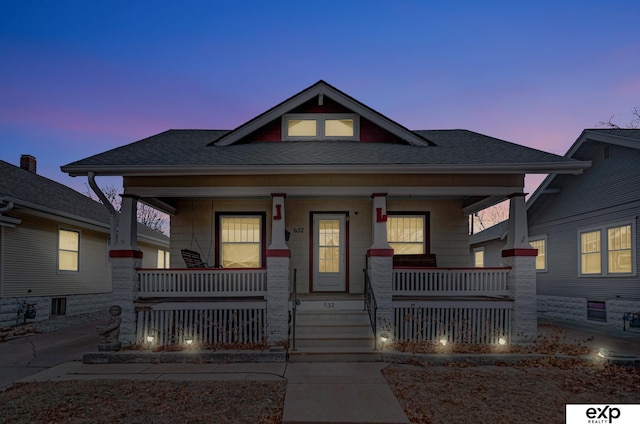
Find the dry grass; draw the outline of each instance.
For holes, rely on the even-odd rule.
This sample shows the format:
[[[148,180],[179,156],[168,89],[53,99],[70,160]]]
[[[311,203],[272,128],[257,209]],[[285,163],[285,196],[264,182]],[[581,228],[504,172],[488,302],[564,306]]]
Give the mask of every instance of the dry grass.
[[[565,404],[570,403],[640,403],[640,374],[635,370],[602,364],[565,360],[546,359],[535,361],[528,361],[518,366],[472,366],[454,363],[444,367],[428,367],[417,365],[391,365],[383,371],[386,379],[412,423],[516,423],[520,422],[535,423],[563,423],[565,418]]]
[[[0,395],[0,422],[7,423],[172,423],[180,422],[199,423],[277,423],[281,422],[286,382],[252,382],[248,381],[202,382],[103,381],[72,381],[19,384]]]

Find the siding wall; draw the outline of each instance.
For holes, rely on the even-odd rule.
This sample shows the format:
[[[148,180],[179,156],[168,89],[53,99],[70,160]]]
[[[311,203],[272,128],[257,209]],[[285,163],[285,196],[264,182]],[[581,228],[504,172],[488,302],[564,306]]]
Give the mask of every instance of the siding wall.
[[[22,224],[14,228],[3,228],[2,249],[3,256],[0,297],[49,296],[59,296],[111,292],[111,271],[107,258],[107,234],[67,225],[61,228],[80,231],[80,272],[58,272],[57,267],[58,241],[58,223],[43,218],[13,214],[22,220]]]
[[[538,272],[537,277],[537,285],[538,295],[549,305],[549,296],[561,298],[577,298],[589,300],[605,301],[609,299],[632,300],[640,300],[640,279],[638,275],[631,277],[579,277],[579,260],[578,230],[613,223],[630,221],[635,223],[635,260],[636,272],[640,271],[640,228],[638,224],[638,218],[640,214],[640,173],[637,168],[640,161],[640,151],[612,145],[612,156],[607,161],[603,159],[602,143],[594,152],[592,169],[586,170],[584,174],[568,178],[560,193],[543,208],[538,209],[529,222],[529,237],[547,234],[547,272]]]
[[[309,260],[310,212],[347,212],[349,217],[349,292],[361,293],[363,289],[363,272],[366,254],[371,245],[372,218],[372,201],[370,197],[354,198],[291,198],[285,198],[285,210],[286,228],[290,233],[290,238],[287,244],[291,250],[290,270],[297,269],[298,290],[303,293],[309,292]],[[272,199],[184,199],[179,202],[177,214],[171,219],[171,267],[181,268],[185,266],[180,253],[180,249],[187,248],[198,251],[209,264],[214,264],[215,250],[215,234],[216,226],[214,222],[216,212],[267,212],[266,246],[271,242],[271,219]],[[468,222],[461,209],[462,203],[456,200],[425,200],[390,198],[387,201],[387,209],[398,212],[430,212],[431,238],[431,252],[437,255],[438,265],[442,267],[468,267]]]

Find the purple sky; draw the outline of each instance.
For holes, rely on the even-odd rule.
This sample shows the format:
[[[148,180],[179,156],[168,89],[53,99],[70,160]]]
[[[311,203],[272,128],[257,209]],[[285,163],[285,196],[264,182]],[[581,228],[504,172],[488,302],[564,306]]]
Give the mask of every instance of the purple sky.
[[[630,122],[632,108],[640,105],[640,1],[451,1],[274,1],[148,1],[2,0],[0,10],[0,159],[18,165],[20,154],[33,154],[38,160],[38,173],[84,192],[86,179],[65,176],[59,166],[173,128],[231,129],[321,79],[411,129],[466,129],[563,155],[584,128],[595,127],[612,116],[621,126]],[[540,178],[527,178],[527,191],[532,192]]]

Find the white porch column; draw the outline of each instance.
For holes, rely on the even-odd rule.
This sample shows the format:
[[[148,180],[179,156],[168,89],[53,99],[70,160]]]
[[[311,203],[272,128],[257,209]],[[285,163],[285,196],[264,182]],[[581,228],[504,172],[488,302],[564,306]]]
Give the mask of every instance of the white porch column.
[[[136,336],[136,316],[134,304],[139,290],[138,283],[138,277],[136,269],[142,266],[142,252],[137,245],[137,200],[130,197],[122,197],[121,211],[117,220],[118,225],[117,239],[111,244],[110,257],[112,272],[112,305],[118,305],[122,310],[119,340],[125,346],[137,343]]]
[[[386,199],[387,193],[375,193],[371,196],[373,200],[372,217],[372,237],[373,243],[370,249],[389,249],[390,247],[387,241],[387,229],[386,224],[387,220]]]
[[[507,278],[507,287],[514,302],[512,318],[513,343],[523,343],[532,342],[537,337],[537,308],[535,259],[538,250],[532,248],[528,240],[528,233],[527,216],[524,193],[517,193],[510,196],[509,223],[509,228],[506,245],[502,252],[505,266],[510,266],[511,270]]]
[[[393,250],[387,242],[387,233],[386,224],[387,220],[386,207],[386,193],[374,193],[372,196],[372,237],[373,243],[367,254],[368,273],[372,289],[376,298],[378,308],[377,313],[377,333],[375,336],[379,342],[382,333],[386,333],[390,339],[393,335],[393,317],[392,294],[393,266]]]
[[[267,341],[272,344],[285,342],[288,338],[289,300],[289,284],[290,252],[285,239],[285,213],[284,200],[286,195],[282,193],[272,193],[271,242],[266,252],[267,268]]]

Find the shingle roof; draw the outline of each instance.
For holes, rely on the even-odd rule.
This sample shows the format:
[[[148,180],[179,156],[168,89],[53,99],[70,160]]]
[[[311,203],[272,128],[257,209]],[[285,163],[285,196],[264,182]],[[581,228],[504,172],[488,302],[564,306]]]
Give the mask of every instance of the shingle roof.
[[[105,175],[121,175],[131,172],[142,174],[148,169],[154,173],[161,171],[177,173],[196,168],[204,172],[218,168],[233,166],[275,167],[288,165],[305,166],[331,166],[342,165],[363,166],[419,166],[437,169],[478,166],[497,167],[508,165],[519,166],[523,171],[535,164],[560,165],[578,165],[577,161],[465,130],[435,130],[415,131],[415,133],[434,142],[436,146],[419,146],[388,143],[371,143],[352,141],[302,141],[280,142],[251,142],[226,146],[209,145],[228,132],[220,130],[170,130],[145,139],[63,166],[63,171],[75,175],[83,175],[90,171]]]
[[[0,197],[4,197],[22,205],[29,204],[38,207],[71,215],[102,223],[109,224],[109,214],[104,206],[84,195],[66,186],[8,163],[0,160]]]
[[[12,201],[16,206],[31,208],[49,213],[63,215],[106,228],[109,228],[110,222],[109,214],[104,205],[64,185],[13,165],[4,161],[0,160],[0,199]],[[168,242],[168,237],[144,225],[138,224],[138,231],[140,235],[162,242]]]
[[[505,220],[474,234],[470,235],[470,245],[472,245],[502,238],[505,234],[508,228],[508,220]]]

